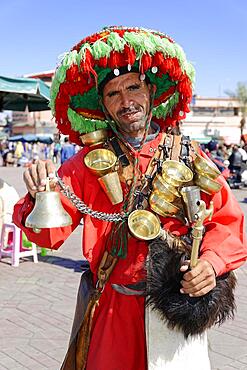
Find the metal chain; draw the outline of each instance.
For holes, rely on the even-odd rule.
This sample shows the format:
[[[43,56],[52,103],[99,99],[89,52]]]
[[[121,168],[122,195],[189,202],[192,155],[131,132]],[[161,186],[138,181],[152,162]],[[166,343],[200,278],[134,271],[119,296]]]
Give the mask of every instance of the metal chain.
[[[78,197],[71,191],[70,187],[66,185],[63,181],[58,175],[56,172],[56,174],[57,181],[61,189],[61,191],[71,202],[81,213],[90,215],[91,217],[110,222],[118,222],[128,218],[128,213],[107,213],[99,211],[95,211],[93,210],[88,206]]]

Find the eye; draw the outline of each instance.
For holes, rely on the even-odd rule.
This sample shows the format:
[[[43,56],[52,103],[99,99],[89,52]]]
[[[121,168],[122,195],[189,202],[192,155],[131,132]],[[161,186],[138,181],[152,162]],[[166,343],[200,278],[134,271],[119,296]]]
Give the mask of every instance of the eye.
[[[132,91],[137,90],[141,88],[140,84],[132,84],[134,85],[130,85],[128,88],[129,91]]]
[[[107,95],[108,97],[112,97],[117,95],[118,93],[118,91],[110,91]]]

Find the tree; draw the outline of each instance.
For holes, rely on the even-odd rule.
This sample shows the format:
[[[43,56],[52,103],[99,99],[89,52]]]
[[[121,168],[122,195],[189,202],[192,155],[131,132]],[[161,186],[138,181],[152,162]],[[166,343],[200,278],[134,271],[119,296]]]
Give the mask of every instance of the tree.
[[[240,110],[242,114],[241,117],[240,124],[240,128],[241,136],[243,135],[243,131],[246,123],[247,109],[247,84],[242,82],[239,82],[237,85],[236,92],[226,91],[225,93],[230,97],[238,99],[238,100],[240,104]]]

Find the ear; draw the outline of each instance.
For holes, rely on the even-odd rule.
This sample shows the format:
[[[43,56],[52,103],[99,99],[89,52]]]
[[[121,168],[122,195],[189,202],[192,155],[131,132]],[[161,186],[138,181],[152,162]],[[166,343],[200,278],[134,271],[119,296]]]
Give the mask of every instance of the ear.
[[[152,90],[153,94],[155,94],[157,90],[157,86],[156,85],[152,85]]]
[[[149,91],[151,96],[154,96],[156,92],[157,88],[157,86],[153,84],[149,84],[148,87]]]
[[[148,86],[150,97],[151,106],[153,106],[154,97],[157,89],[157,86],[155,85],[149,84]]]
[[[102,96],[99,96],[99,103],[103,112],[104,113],[107,120],[112,120],[112,119],[107,110],[105,106],[104,107],[103,98]]]

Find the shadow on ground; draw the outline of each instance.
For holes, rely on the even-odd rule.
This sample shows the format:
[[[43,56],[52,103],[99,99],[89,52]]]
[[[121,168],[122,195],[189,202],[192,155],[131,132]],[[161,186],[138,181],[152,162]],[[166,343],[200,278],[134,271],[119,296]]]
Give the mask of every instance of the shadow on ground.
[[[42,256],[38,253],[38,259],[39,263],[47,263],[59,266],[65,268],[74,270],[74,272],[78,272],[80,273],[83,271],[87,270],[89,267],[89,263],[85,260],[75,260],[67,258],[65,258],[57,256]],[[8,258],[2,258],[0,262],[8,265],[11,265],[11,260]],[[26,261],[33,261],[33,257],[25,257],[21,259],[20,260],[20,264],[25,262]]]
[[[81,272],[89,268],[89,264],[87,261],[83,260],[73,260],[73,259],[56,256],[44,256],[39,255],[39,262],[48,263],[59,266],[65,268],[74,270],[74,272]]]

